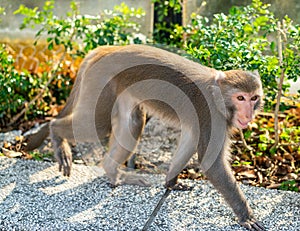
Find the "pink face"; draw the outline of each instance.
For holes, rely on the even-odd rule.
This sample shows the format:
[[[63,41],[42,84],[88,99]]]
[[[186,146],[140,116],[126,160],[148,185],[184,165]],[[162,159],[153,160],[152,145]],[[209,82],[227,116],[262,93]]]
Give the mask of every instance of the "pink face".
[[[254,108],[256,103],[260,100],[260,96],[256,93],[237,92],[237,93],[232,94],[232,102],[236,107],[237,111],[236,112],[233,119],[233,124],[235,127],[243,129],[247,127],[248,123],[251,122],[254,117]]]

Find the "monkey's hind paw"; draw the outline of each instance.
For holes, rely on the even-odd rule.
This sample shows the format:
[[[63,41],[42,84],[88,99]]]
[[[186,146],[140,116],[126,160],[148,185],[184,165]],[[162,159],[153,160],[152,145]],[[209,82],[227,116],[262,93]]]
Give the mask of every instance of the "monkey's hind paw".
[[[253,218],[249,219],[244,222],[240,222],[240,224],[249,230],[254,231],[266,231],[266,230],[261,222],[260,222]]]
[[[151,184],[141,176],[137,174],[131,173],[123,173],[118,181],[118,185],[125,184],[133,185],[137,185],[145,187],[147,187],[151,186]]]

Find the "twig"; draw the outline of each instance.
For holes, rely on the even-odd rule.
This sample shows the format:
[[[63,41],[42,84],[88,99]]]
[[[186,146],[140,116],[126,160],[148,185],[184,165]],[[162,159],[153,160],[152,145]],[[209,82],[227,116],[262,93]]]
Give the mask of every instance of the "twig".
[[[168,196],[170,194],[171,190],[170,188],[167,188],[165,192],[159,201],[149,218],[143,228],[142,231],[147,231],[149,227],[150,227],[156,216],[161,207]]]
[[[266,112],[258,112],[257,115],[261,116],[270,117],[274,117],[274,113]],[[278,114],[278,117],[283,118],[287,117],[286,116],[285,114]]]
[[[279,128],[278,123],[279,125],[278,117],[280,104],[282,93],[282,87],[285,75],[285,68],[283,68],[283,49],[285,49],[284,42],[285,44],[286,40],[282,41],[282,37],[283,35],[284,39],[286,38],[285,29],[285,23],[283,20],[282,25],[282,30],[281,28],[281,24],[282,23],[278,22],[277,27],[278,27],[277,31],[278,41],[278,50],[279,64],[281,68],[281,73],[278,85],[278,89],[277,100],[275,108],[274,117],[274,122],[275,138],[275,142],[273,146],[270,148],[272,149],[277,147],[279,142]]]
[[[284,144],[280,144],[280,146],[300,146],[300,142],[298,143],[290,143]]]
[[[293,146],[300,147],[300,142],[298,143],[283,143],[277,145],[279,146]]]
[[[181,5],[182,9],[182,26],[185,28],[187,24],[187,0],[181,0],[183,1],[179,1]],[[187,36],[185,31],[183,34],[183,41],[186,42]]]

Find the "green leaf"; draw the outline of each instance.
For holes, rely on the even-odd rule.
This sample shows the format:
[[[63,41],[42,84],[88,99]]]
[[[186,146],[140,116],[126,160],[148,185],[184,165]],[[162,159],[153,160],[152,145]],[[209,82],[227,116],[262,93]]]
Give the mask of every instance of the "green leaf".
[[[251,138],[252,134],[252,131],[250,130],[246,130],[244,133],[244,137],[247,141],[247,139]]]
[[[243,28],[245,32],[250,34],[251,33],[253,32],[253,27],[249,24],[244,25],[244,28]]]
[[[48,49],[51,50],[53,50],[54,45],[52,40],[48,45]]]
[[[270,154],[274,155],[275,153],[276,155],[277,149],[276,147],[272,147],[270,150]]]
[[[56,37],[54,38],[55,42],[56,45],[60,45],[61,43],[61,42],[58,37]]]
[[[275,53],[276,45],[276,44],[273,40],[270,45],[270,48],[273,53]]]
[[[261,26],[265,26],[266,24],[269,20],[269,18],[265,16],[261,16],[257,18],[256,18],[254,22],[253,21],[253,25],[257,26],[255,27]]]
[[[264,143],[260,143],[259,142],[258,147],[261,151],[266,151],[268,146],[268,145]]]

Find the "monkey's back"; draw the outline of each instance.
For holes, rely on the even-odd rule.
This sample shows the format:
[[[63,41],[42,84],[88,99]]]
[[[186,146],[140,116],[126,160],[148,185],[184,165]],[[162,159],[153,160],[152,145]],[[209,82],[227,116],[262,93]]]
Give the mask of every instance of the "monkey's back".
[[[197,115],[204,114],[203,111],[208,111],[208,106],[211,98],[206,95],[211,93],[206,88],[215,81],[216,70],[204,66],[173,53],[153,47],[142,45],[130,45],[128,46],[108,46],[100,47],[90,52],[83,61],[69,100],[66,106],[65,115],[72,114],[75,119],[75,123],[85,120],[86,128],[80,128],[87,131],[95,127],[106,130],[110,129],[107,124],[111,124],[111,112],[116,100],[118,96],[124,93],[130,94],[133,100],[141,104],[146,111],[154,115],[177,124],[179,114],[188,114],[184,116],[186,123],[194,118],[189,118],[189,110],[191,117],[193,109]]]

